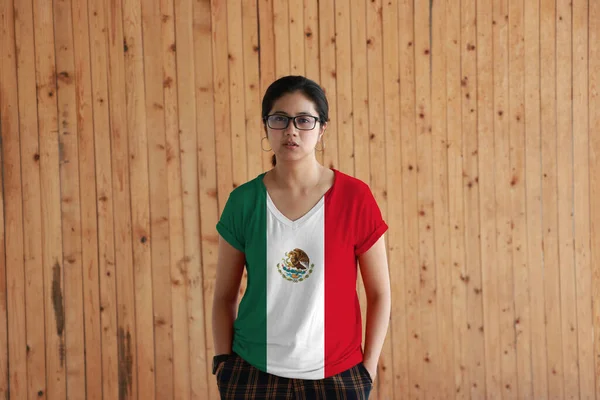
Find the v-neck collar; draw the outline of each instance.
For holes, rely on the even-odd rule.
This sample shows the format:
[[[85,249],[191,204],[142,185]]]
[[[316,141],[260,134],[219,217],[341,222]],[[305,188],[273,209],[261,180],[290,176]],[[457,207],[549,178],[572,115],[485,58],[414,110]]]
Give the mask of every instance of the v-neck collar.
[[[266,173],[261,174],[259,181],[265,193],[267,201],[267,206],[277,220],[286,225],[296,229],[308,220],[320,210],[324,206],[326,197],[331,193],[335,186],[339,177],[337,172],[334,168],[330,169],[334,172],[334,181],[332,185],[312,208],[296,220],[292,220],[285,216],[277,207],[270,196],[263,179]]]

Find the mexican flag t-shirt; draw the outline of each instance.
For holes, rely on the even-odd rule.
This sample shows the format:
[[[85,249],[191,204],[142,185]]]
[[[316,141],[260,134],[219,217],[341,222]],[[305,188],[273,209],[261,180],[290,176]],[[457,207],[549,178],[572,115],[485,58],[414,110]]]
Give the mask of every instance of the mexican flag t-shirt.
[[[263,182],[264,173],[232,191],[217,226],[218,233],[231,245],[245,254],[248,279],[246,292],[242,298],[234,325],[233,351],[256,368],[281,377],[305,379],[320,379],[340,373],[362,361],[362,323],[356,287],[357,277],[357,257],[368,250],[388,229],[369,187],[358,179],[334,170],[335,176],[334,184],[310,211],[295,221],[289,220],[279,211],[271,200]]]

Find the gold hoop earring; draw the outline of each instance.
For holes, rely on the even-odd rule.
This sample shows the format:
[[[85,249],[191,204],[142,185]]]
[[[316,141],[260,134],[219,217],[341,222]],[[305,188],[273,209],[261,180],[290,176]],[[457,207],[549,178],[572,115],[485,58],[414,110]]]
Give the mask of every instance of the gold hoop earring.
[[[321,148],[319,148],[315,147],[315,150],[319,152],[323,152],[325,148],[325,146],[323,138],[321,137],[320,141],[318,143],[320,142],[321,144]]]
[[[264,152],[268,152],[272,150],[272,148],[268,149],[265,149],[263,145],[265,139],[267,139],[268,142],[268,138],[267,137],[263,137],[261,140],[261,148]]]

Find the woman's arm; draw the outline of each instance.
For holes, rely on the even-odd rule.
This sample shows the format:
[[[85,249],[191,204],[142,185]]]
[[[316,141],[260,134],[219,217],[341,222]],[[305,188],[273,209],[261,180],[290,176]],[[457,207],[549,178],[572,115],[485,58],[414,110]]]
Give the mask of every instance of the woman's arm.
[[[360,271],[365,289],[367,300],[367,313],[366,332],[364,354],[364,364],[373,379],[376,377],[378,362],[388,328],[391,309],[391,293],[388,266],[385,243],[383,235],[369,250],[359,256]]]
[[[245,254],[236,249],[220,237],[219,239],[217,267],[212,312],[212,319],[213,339],[215,355],[231,353],[232,349],[233,331],[233,324],[237,311],[238,297],[241,280],[245,262]]]

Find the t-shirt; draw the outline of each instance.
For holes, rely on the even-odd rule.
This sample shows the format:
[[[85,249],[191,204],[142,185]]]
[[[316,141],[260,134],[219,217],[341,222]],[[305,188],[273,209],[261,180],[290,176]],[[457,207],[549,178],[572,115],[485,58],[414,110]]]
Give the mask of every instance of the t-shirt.
[[[247,274],[247,288],[239,306],[237,318],[234,323],[233,349],[239,356],[258,369],[282,377],[304,379],[320,379],[332,376],[348,369],[362,361],[362,330],[360,307],[356,289],[357,275],[357,257],[368,250],[388,229],[369,187],[359,180],[334,169],[335,178],[333,185],[310,211],[295,221],[289,220],[276,207],[270,198],[263,181],[264,173],[233,190],[229,197],[217,227],[219,234],[232,246],[245,254]]]

